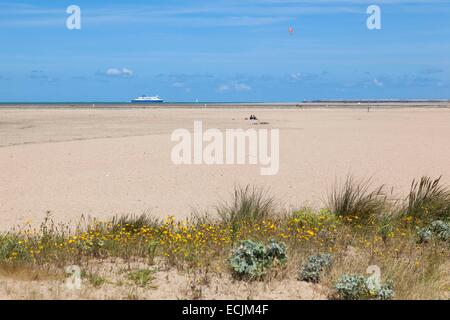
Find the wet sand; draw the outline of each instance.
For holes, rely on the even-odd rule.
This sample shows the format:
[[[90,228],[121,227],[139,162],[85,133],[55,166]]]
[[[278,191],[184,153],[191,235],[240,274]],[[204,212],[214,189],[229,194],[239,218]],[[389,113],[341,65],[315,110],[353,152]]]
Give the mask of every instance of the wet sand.
[[[0,108],[0,229],[5,230],[28,221],[34,224],[40,223],[49,211],[56,221],[77,222],[81,215],[102,218],[107,218],[117,214],[138,214],[146,212],[163,217],[169,215],[185,217],[195,208],[212,209],[217,202],[229,197],[235,185],[251,184],[270,188],[272,193],[279,198],[286,208],[295,208],[306,204],[320,206],[336,178],[343,178],[349,173],[362,178],[372,177],[375,183],[383,183],[395,189],[394,197],[402,197],[407,191],[413,178],[424,175],[441,176],[450,183],[450,110],[446,108],[374,108],[369,112],[364,108],[278,108],[244,107],[236,108],[229,106],[221,108],[74,108]],[[280,170],[275,176],[260,176],[260,165],[174,165],[169,156],[175,143],[170,140],[171,133],[178,128],[192,129],[194,120],[202,120],[205,128],[229,129],[238,128],[280,128]],[[243,120],[253,114],[269,125],[254,125],[251,121]]]

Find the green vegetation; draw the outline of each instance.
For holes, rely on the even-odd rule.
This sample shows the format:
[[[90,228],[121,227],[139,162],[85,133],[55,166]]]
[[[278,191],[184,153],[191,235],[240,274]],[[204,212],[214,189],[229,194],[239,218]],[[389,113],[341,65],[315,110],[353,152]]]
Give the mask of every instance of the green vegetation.
[[[388,300],[394,298],[394,292],[390,284],[380,284],[379,286],[371,284],[370,279],[360,275],[349,274],[345,274],[339,278],[334,287],[336,294],[336,299],[351,300],[369,300],[373,299],[380,300]]]
[[[447,220],[447,222],[450,218],[450,192],[448,188],[440,184],[440,177],[434,180],[429,177],[422,177],[420,181],[414,180],[412,183],[410,192],[407,198],[406,204],[404,209],[404,213],[406,216],[414,218],[420,221]]]
[[[96,273],[89,273],[87,276],[89,282],[92,286],[97,288],[102,286],[105,282],[106,284],[106,279],[98,274]]]
[[[249,221],[260,222],[274,215],[277,206],[274,198],[268,195],[268,191],[256,188],[252,188],[249,186],[244,187],[236,187],[233,194],[231,202],[225,202],[221,205],[217,207],[217,214],[220,218],[222,223],[231,227],[234,234],[242,226],[242,222]]]
[[[236,188],[231,201],[218,206],[218,218],[208,214],[197,215],[185,220],[176,221],[172,216],[162,221],[145,215],[116,217],[108,221],[89,221],[74,228],[54,224],[49,218],[37,229],[25,228],[0,235],[0,273],[10,277],[32,272],[42,277],[41,270],[51,270],[55,274],[61,274],[66,266],[75,264],[83,267],[109,259],[119,259],[126,264],[139,260],[145,264],[128,274],[128,279],[139,288],[149,285],[157,272],[146,268],[151,265],[190,274],[205,273],[208,279],[226,272],[238,281],[269,281],[288,279],[318,283],[329,292],[329,297],[341,299],[389,299],[395,290],[395,299],[447,299],[450,288],[450,271],[449,218],[447,208],[450,208],[446,188],[439,185],[440,179],[422,178],[421,182],[412,184],[410,193],[401,204],[388,201],[381,187],[371,190],[369,185],[348,178],[345,183],[332,191],[326,209],[316,210],[305,208],[288,213],[280,213],[275,200],[264,191],[249,187]],[[363,286],[363,279],[368,265],[378,265],[386,284],[375,294]],[[100,275],[90,275],[89,284],[98,288],[106,282]],[[345,276],[355,274],[362,277]]]
[[[317,255],[313,255],[308,257],[307,263],[302,266],[299,273],[299,279],[303,281],[317,283],[320,281],[321,274],[327,269],[331,267],[332,261],[332,256],[329,254],[321,254]]]
[[[335,214],[342,217],[355,217],[367,221],[373,219],[378,215],[382,213],[386,206],[386,196],[384,192],[384,186],[378,187],[372,190],[370,190],[371,185],[369,180],[365,181],[356,181],[353,177],[349,176],[344,183],[336,184],[328,199],[328,209]]]
[[[450,242],[450,223],[446,223],[440,220],[436,220],[431,223],[425,227],[419,229],[418,232],[419,242],[423,243],[424,242],[428,242],[435,239],[446,242]]]
[[[274,239],[266,246],[259,242],[255,242],[251,240],[246,240],[241,242],[239,246],[233,250],[230,259],[230,267],[238,278],[246,278],[253,279],[261,277],[266,274],[269,269],[277,265],[283,265],[287,262],[285,243],[277,243]]]
[[[128,279],[132,281],[137,285],[143,287],[147,286],[154,278],[154,271],[149,269],[138,269],[140,270],[133,271],[128,273]]]

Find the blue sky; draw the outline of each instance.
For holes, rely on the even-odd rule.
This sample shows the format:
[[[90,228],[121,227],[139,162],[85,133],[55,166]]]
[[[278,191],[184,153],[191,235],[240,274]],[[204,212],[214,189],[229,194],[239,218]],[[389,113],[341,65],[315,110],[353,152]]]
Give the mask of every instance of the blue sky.
[[[107,1],[87,0],[9,1],[0,0],[0,101],[16,102],[49,101],[127,101],[140,94],[159,95],[169,101],[298,101],[306,99],[450,99],[450,0],[222,0],[201,0]],[[381,6],[382,30],[370,30],[366,27],[367,7],[373,4]],[[81,8],[81,30],[67,30],[66,25],[66,8],[73,3]]]

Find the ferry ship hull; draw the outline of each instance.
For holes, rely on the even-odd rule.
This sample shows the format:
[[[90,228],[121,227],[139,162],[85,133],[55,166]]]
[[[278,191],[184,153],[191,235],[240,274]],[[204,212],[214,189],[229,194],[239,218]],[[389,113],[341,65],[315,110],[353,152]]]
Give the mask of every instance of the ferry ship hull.
[[[163,100],[132,100],[131,103],[147,104],[162,103],[165,101]]]

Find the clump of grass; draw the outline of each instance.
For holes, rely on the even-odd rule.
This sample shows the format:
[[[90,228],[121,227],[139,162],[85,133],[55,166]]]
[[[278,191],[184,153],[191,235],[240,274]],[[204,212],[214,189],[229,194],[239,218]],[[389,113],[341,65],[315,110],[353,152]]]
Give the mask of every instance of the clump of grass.
[[[106,279],[100,275],[96,273],[89,273],[87,276],[89,282],[93,287],[97,288],[101,287],[105,282],[106,284]]]
[[[221,220],[221,222],[232,227],[234,232],[239,229],[241,222],[245,221],[252,222],[259,222],[272,216],[277,209],[277,205],[274,197],[268,195],[268,189],[261,189],[254,187],[247,186],[245,187],[235,187],[232,199],[228,202],[225,202],[221,205],[217,207],[217,213]]]
[[[149,264],[153,264],[156,256],[156,251],[158,246],[158,242],[156,240],[152,240],[148,242],[147,247],[148,260]]]
[[[226,202],[217,208],[218,213],[222,221],[228,224],[243,220],[256,221],[260,221],[269,217],[276,211],[276,202],[274,198],[268,195],[268,190],[260,189],[254,187],[246,186],[245,188],[241,187],[236,187],[234,191],[232,199],[230,202]]]
[[[406,204],[404,210],[404,214],[417,220],[427,221],[440,220],[450,220],[450,193],[449,189],[440,183],[441,177],[434,179],[425,176],[418,180],[413,180],[409,194],[406,200]]]
[[[47,266],[38,266],[34,265],[27,263],[29,264],[0,264],[0,277],[9,278],[22,281],[36,281],[57,280],[61,280],[65,279],[65,275],[63,271],[53,266],[45,265]]]
[[[145,213],[139,215],[128,215],[116,216],[112,218],[109,224],[111,227],[113,232],[117,232],[120,230],[125,230],[123,231],[134,233],[145,227],[153,227],[158,226],[162,223],[159,219],[149,215]]]
[[[153,279],[154,281],[154,275],[155,271],[154,270],[146,269],[138,269],[140,270],[133,271],[128,273],[128,279],[132,281],[137,285],[142,287],[146,287]]]
[[[328,208],[332,213],[350,220],[354,218],[364,220],[374,220],[376,216],[382,213],[386,206],[386,195],[384,191],[384,185],[371,190],[371,184],[370,180],[365,180],[357,181],[352,176],[348,176],[344,183],[336,184],[329,195],[327,203]]]

